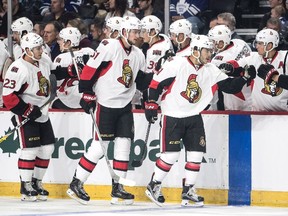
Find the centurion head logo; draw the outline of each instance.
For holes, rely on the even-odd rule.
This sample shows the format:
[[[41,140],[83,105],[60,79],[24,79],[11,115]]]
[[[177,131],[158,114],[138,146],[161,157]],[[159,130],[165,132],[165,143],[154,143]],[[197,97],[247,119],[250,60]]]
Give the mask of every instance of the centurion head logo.
[[[125,59],[123,62],[122,69],[122,76],[117,79],[121,84],[125,85],[126,88],[129,88],[131,86],[133,79],[133,75],[132,70],[129,64],[129,59]]]
[[[202,93],[202,91],[200,87],[199,86],[198,82],[196,81],[197,75],[195,74],[191,74],[188,79],[187,82],[186,90],[180,93],[182,97],[183,97],[189,101],[189,103],[196,103],[200,100]]]

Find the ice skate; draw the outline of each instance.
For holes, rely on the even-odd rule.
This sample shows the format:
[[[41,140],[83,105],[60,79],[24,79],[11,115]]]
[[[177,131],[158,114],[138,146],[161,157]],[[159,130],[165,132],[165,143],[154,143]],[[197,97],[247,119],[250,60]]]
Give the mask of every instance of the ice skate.
[[[146,190],[145,193],[148,198],[157,205],[161,207],[162,207],[164,202],[165,202],[165,199],[161,191],[161,182],[155,181],[152,180],[148,185]]]
[[[197,196],[196,189],[192,186],[183,186],[182,195],[182,199],[181,206],[188,206],[199,207],[203,207],[204,205],[204,198],[198,195]],[[192,203],[190,202],[191,200],[192,202]]]
[[[111,194],[112,198],[110,203],[116,205],[129,205],[133,204],[134,200],[134,195],[125,191],[122,184],[116,183],[113,180],[112,182],[112,190]]]
[[[73,177],[73,179],[71,183],[70,184],[69,189],[65,192],[69,195],[68,196],[82,204],[86,205],[90,199],[90,197],[86,192],[83,187],[83,185],[84,183],[80,181],[80,180],[75,177]]]
[[[38,195],[38,200],[45,201],[46,201],[49,194],[49,192],[43,188],[42,181],[35,178],[32,178],[32,187],[37,191]]]
[[[30,182],[25,182],[21,181],[21,187],[20,192],[22,196],[21,199],[23,201],[35,201],[37,200],[37,196],[38,194],[36,190],[32,187],[32,183],[29,181]]]

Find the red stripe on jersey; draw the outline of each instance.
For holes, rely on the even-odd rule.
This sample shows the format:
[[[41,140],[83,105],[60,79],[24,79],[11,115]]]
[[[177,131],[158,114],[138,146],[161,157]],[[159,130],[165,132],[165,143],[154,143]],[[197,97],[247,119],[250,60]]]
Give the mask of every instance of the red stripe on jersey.
[[[200,163],[187,162],[185,166],[186,171],[187,170],[194,171],[199,171],[200,169]]]
[[[216,84],[212,86],[212,93],[214,96],[215,92],[218,90],[218,85]]]
[[[82,168],[91,173],[94,169],[96,165],[97,164],[90,161],[84,156],[82,158],[81,156],[81,160],[80,158],[79,164]]]
[[[149,86],[149,88],[157,89],[159,84],[160,83],[154,80],[152,80]]]
[[[242,92],[237,92],[239,93],[234,94],[235,96],[244,101],[245,101],[245,97]]]
[[[41,168],[47,168],[49,164],[50,160],[48,159],[41,159],[37,157],[36,156],[35,166]]]
[[[18,96],[13,93],[10,94],[5,96],[3,94],[3,101],[7,109],[11,110],[13,108],[18,104],[20,100],[19,100]]]
[[[113,162],[113,169],[124,171],[127,171],[128,169],[128,161],[119,161],[114,159]]]
[[[20,159],[19,157],[18,164],[18,168],[21,169],[26,169],[33,170],[35,166],[35,160],[30,160]]]
[[[156,162],[156,166],[163,171],[168,172],[169,172],[172,166],[172,165],[165,162],[159,158]]]
[[[96,68],[91,67],[87,65],[85,65],[83,69],[81,74],[80,75],[80,79],[83,80],[91,80],[91,79],[95,73],[96,72]]]

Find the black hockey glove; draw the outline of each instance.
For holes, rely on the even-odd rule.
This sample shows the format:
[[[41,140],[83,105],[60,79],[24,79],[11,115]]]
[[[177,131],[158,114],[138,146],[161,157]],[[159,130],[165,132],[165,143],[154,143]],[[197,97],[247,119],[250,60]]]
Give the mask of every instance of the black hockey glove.
[[[155,102],[145,102],[145,116],[148,122],[153,124],[158,118],[157,109],[158,111],[158,104]]]
[[[256,70],[254,66],[252,65],[249,66],[244,69],[244,72],[243,77],[246,81],[247,79],[247,85],[251,85],[250,84],[253,79],[255,79],[256,75]]]
[[[279,72],[276,70],[275,69],[273,65],[265,64],[261,64],[257,71],[258,73],[256,74],[266,82],[264,83],[270,84],[274,80],[272,79],[274,75],[279,75]]]
[[[242,67],[234,68],[234,66],[230,63],[224,63],[220,64],[218,68],[223,72],[229,76],[237,77],[241,76],[242,72],[243,74],[244,69]]]
[[[94,111],[96,107],[96,97],[94,93],[90,92],[85,92],[87,93],[83,93],[82,96],[81,101],[80,99],[80,104],[84,111],[89,114],[91,108],[94,113]]]
[[[42,113],[39,107],[35,105],[28,104],[26,109],[23,115],[23,117],[28,118],[33,121],[38,118],[42,115]]]
[[[83,67],[84,69],[84,65],[81,63],[77,63],[78,72],[78,74],[76,69],[74,65],[75,64],[71,64],[67,67],[68,73],[70,76],[77,76],[81,74],[82,72]]]
[[[155,70],[156,72],[159,71],[162,66],[167,59],[176,55],[174,53],[172,50],[168,50],[164,53],[166,54],[160,58],[157,62],[156,67],[155,65]]]

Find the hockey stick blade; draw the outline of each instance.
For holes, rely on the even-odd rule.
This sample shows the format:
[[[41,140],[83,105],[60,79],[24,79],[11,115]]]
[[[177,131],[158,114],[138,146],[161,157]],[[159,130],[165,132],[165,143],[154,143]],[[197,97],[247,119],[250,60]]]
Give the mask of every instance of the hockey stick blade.
[[[149,122],[146,133],[145,137],[145,141],[144,141],[145,143],[143,153],[142,152],[141,159],[139,160],[133,160],[131,163],[132,166],[134,167],[138,167],[142,166],[143,162],[145,159],[147,152],[147,145],[150,132],[151,124],[150,122]]]
[[[103,145],[103,141],[100,135],[100,132],[98,127],[96,123],[95,117],[94,116],[93,111],[91,108],[89,111],[91,116],[96,133],[99,139],[100,144],[103,152],[104,158],[106,162],[111,178],[120,183],[121,184],[129,186],[134,186],[136,184],[135,181],[123,178],[117,175],[114,171],[109,161],[108,157],[106,153],[105,147]]]
[[[56,76],[54,74],[50,74],[49,78],[50,82],[50,95],[49,99],[39,108],[41,109],[47,105],[54,100],[56,96],[57,84]],[[0,143],[2,143],[4,141],[17,130],[29,121],[29,118],[26,118],[18,125],[13,128],[9,133],[5,135],[0,138]]]

